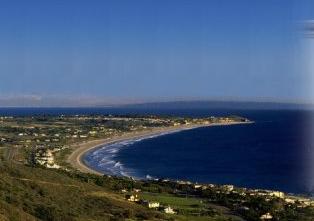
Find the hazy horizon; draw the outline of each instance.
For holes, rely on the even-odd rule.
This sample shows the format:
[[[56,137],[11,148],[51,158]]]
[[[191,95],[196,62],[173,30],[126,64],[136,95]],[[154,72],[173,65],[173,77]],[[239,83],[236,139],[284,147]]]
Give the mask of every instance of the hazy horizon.
[[[236,108],[240,107],[242,108],[246,107],[251,108],[271,108],[298,108],[313,109],[314,103],[310,101],[290,100],[267,98],[248,98],[226,97],[214,97],[208,98],[186,97],[168,98],[170,97],[158,98],[130,98],[86,97],[61,97],[56,96],[46,97],[37,96],[31,95],[33,96],[18,96],[0,97],[0,108],[14,108],[33,107],[38,108],[43,107],[43,108],[82,107],[98,108],[105,107],[151,107],[164,106],[185,108],[191,105],[195,107],[222,107],[233,108],[233,104]]]

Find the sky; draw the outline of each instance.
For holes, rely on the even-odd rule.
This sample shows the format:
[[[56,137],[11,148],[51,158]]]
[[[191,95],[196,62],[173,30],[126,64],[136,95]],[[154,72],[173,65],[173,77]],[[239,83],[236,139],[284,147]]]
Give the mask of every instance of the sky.
[[[310,63],[308,45],[312,40],[304,40],[303,21],[314,19],[314,1],[308,0],[185,0],[87,0],[83,1],[77,0],[29,1],[3,0],[0,3],[0,97],[25,97],[29,96],[39,98],[47,96],[63,97],[79,99],[81,97],[118,99],[199,98],[237,98],[246,99],[268,98],[280,100],[290,100],[309,101],[313,99],[314,95],[309,92],[312,85],[311,76],[313,72],[306,70]]]

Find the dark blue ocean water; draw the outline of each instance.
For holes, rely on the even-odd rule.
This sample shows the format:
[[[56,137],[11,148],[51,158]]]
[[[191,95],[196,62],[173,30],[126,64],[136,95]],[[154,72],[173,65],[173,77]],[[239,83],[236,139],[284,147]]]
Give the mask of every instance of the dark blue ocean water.
[[[53,115],[66,114],[152,114],[203,117],[212,115],[221,116],[234,114],[243,116],[255,121],[255,124],[212,127],[206,127],[174,133],[148,139],[140,139],[112,145],[92,151],[85,156],[86,163],[95,169],[107,173],[132,176],[140,178],[150,177],[180,179],[198,182],[222,184],[232,184],[244,187],[274,189],[294,193],[313,193],[314,187],[314,176],[312,168],[314,164],[313,150],[314,150],[313,142],[307,141],[312,137],[311,130],[311,124],[314,120],[314,112],[298,110],[247,110],[225,109],[153,109],[133,108],[127,109],[111,108],[19,108],[0,109],[0,115],[20,115],[49,114]]]
[[[243,187],[258,188],[280,190],[285,192],[310,194],[313,190],[313,177],[311,177],[311,167],[313,144],[307,141],[310,129],[310,124],[314,114],[306,111],[282,111],[235,111],[236,113],[254,120],[255,124],[226,126],[206,127],[169,134],[148,139],[143,139],[110,145],[109,147],[99,149],[88,154],[85,159],[90,166],[100,171],[113,174],[133,176],[139,178],[151,177],[156,178],[168,178],[205,183],[226,184],[232,184]],[[204,116],[203,110],[193,115]]]

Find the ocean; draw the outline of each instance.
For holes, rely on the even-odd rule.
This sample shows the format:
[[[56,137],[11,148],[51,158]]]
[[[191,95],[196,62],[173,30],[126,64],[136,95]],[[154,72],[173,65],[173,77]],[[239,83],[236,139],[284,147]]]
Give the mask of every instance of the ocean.
[[[92,151],[85,156],[86,163],[91,167],[99,171],[115,175],[131,176],[139,179],[152,178],[167,178],[175,180],[185,180],[202,183],[231,184],[241,187],[278,190],[290,193],[311,195],[313,191],[313,177],[311,177],[311,167],[313,144],[307,141],[313,117],[313,113],[306,111],[277,110],[277,111],[266,110],[256,111],[235,111],[231,113],[247,117],[256,122],[252,124],[225,126],[205,127],[152,137],[146,139],[132,140],[114,144]],[[190,116],[210,116],[214,114],[203,110],[194,111]],[[229,110],[219,111],[227,113]]]
[[[29,108],[12,109],[0,109],[0,115],[13,115],[18,116],[40,114],[49,114],[53,115],[64,114],[152,114],[199,117],[212,116],[239,115],[254,120],[255,124],[207,127],[150,137],[146,139],[132,140],[113,144],[104,148],[91,151],[83,157],[85,162],[91,167],[99,171],[113,175],[124,175],[142,179],[151,178],[169,178],[175,180],[187,180],[200,183],[231,184],[242,187],[278,190],[290,193],[312,195],[314,191],[314,178],[312,162],[314,161],[313,142],[310,142],[311,136],[311,122],[314,122],[314,112],[307,110],[251,110],[194,108],[190,109],[178,109],[94,108]]]

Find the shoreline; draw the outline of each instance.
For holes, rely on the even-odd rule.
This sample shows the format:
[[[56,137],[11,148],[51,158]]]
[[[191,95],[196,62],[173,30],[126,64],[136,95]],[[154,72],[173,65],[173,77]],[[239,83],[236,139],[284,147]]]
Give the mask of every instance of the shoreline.
[[[66,162],[70,164],[73,168],[79,170],[80,172],[101,175],[101,176],[105,174],[98,171],[89,167],[84,161],[84,155],[93,150],[104,147],[111,144],[116,143],[132,140],[139,139],[144,139],[153,136],[160,136],[172,133],[204,127],[219,126],[226,126],[242,124],[250,124],[255,122],[250,121],[246,122],[235,122],[223,123],[201,124],[196,124],[176,126],[167,127],[163,127],[153,128],[141,131],[129,132],[124,133],[124,134],[106,138],[88,141],[82,143],[71,146],[76,149],[68,156]]]

